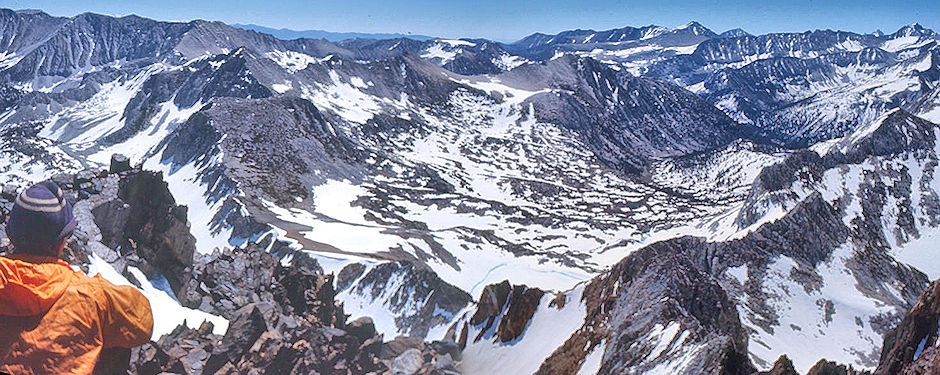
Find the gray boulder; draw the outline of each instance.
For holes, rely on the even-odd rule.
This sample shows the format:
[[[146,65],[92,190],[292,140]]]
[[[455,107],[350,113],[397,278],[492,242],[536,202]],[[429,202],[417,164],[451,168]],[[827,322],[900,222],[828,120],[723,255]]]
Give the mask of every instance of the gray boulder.
[[[391,366],[391,372],[395,375],[409,375],[416,374],[422,367],[424,363],[421,351],[413,348],[406,351],[394,359]]]

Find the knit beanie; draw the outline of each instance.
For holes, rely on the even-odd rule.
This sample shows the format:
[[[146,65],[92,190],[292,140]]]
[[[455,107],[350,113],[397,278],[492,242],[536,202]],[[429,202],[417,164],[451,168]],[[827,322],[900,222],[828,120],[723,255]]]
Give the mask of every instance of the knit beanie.
[[[71,204],[65,198],[61,189],[54,183],[48,180],[33,185],[18,195],[11,210],[6,226],[7,235],[17,253],[35,253],[49,250],[57,243],[71,234],[75,228],[76,224]],[[56,254],[40,254],[56,256]]]

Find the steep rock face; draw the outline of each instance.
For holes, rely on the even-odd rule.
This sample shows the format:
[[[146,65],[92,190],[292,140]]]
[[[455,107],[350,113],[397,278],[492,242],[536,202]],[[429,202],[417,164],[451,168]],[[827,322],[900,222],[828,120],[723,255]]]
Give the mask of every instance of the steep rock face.
[[[0,45],[7,46],[5,51],[14,53],[17,55],[23,55],[31,47],[39,43],[51,35],[53,31],[67,22],[67,18],[63,17],[54,17],[40,11],[34,11],[24,10],[16,11],[8,9],[0,10]]]
[[[499,284],[488,285],[484,288],[476,311],[469,321],[470,324],[481,326],[480,334],[472,340],[479,340],[492,329],[499,341],[504,343],[512,341],[521,335],[527,325],[545,292],[535,288],[529,288],[523,285],[510,285],[507,280]]]
[[[484,324],[484,331],[493,326],[493,324],[503,311],[512,288],[507,280],[499,284],[485,286],[477,305],[477,310],[471,318],[470,323],[475,325]]]
[[[930,261],[916,260],[920,246],[910,246],[936,231],[935,164],[937,126],[898,109],[826,148],[791,155],[786,162],[764,170],[755,183],[753,192],[741,213],[767,223],[768,208],[786,212],[782,218],[766,225],[737,243],[745,245],[750,239],[771,238],[765,230],[775,227],[820,228],[821,232],[810,230],[808,239],[802,233],[792,232],[785,237],[801,238],[800,243],[754,244],[758,248],[805,248],[798,254],[785,254],[792,259],[804,254],[802,262],[815,263],[816,272],[823,280],[834,277],[825,270],[827,262],[852,273],[857,284],[854,290],[884,306],[892,306],[892,312],[873,310],[867,319],[875,335],[868,334],[868,340],[874,340],[888,332],[911,305],[927,281],[925,275],[897,262],[903,260],[931,275],[935,270]],[[874,367],[878,358],[872,352],[855,361],[843,359],[837,361],[858,367]],[[746,291],[753,278],[755,265],[749,262],[742,279]],[[812,279],[802,276],[793,278],[808,287],[815,288]],[[759,313],[770,323],[777,319],[773,314]],[[749,305],[754,312],[753,302],[762,298],[751,293]],[[808,358],[796,358],[806,369]],[[828,296],[826,300],[839,301],[836,294]],[[797,266],[790,273],[795,276],[801,272]],[[761,326],[758,320],[751,320],[755,327]],[[790,220],[803,217],[803,223]],[[865,352],[875,349],[869,343]],[[816,208],[807,210],[811,201]],[[817,243],[808,248],[804,245]]]
[[[825,169],[821,162],[822,158],[815,152],[808,150],[801,150],[788,155],[782,162],[774,164],[762,169],[752,185],[744,206],[740,211],[736,220],[739,227],[746,227],[752,225],[766,214],[766,206],[760,204],[759,200],[780,201],[798,198],[791,192],[786,190],[799,180],[805,180],[818,181]]]
[[[940,362],[940,354],[936,348],[928,348],[912,363],[904,368],[903,372],[900,374],[924,375],[937,373]]]
[[[762,375],[800,375],[795,369],[792,362],[786,355],[782,355],[776,362],[775,360],[774,366],[770,370],[758,372],[757,374]]]
[[[877,174],[896,175],[891,177],[905,180],[908,178],[920,178],[923,182],[933,178],[931,160],[936,144],[937,125],[915,116],[902,109],[895,109],[843,138],[819,150],[801,150],[790,155],[783,162],[764,168],[757,177],[744,207],[737,219],[741,226],[752,225],[760,216],[765,215],[768,201],[783,202],[801,199],[801,195],[823,183],[827,171],[844,165],[862,164],[879,159],[892,160],[893,158],[916,159],[926,163],[923,176],[911,176],[908,171],[893,171],[893,165],[880,168]],[[939,214],[927,182],[915,188],[925,193],[925,213],[932,218]],[[872,189],[881,190],[880,195],[902,195],[908,188],[888,188],[873,180]],[[895,174],[908,174],[907,178]]]
[[[940,122],[940,85],[921,98],[919,103],[915,107],[911,109],[911,112],[919,114],[922,117],[934,122]],[[932,57],[934,63],[931,69],[936,71],[936,73],[940,73],[940,53],[934,53]]]
[[[185,206],[177,206],[160,173],[148,172],[140,172],[122,180],[115,200],[99,205],[93,211],[96,223],[101,230],[102,242],[109,247],[119,249],[125,254],[135,253],[150,266],[140,269],[147,274],[157,271],[166,277],[177,296],[185,296],[188,278],[196,243],[189,231]]]
[[[940,323],[940,282],[934,281],[926,289],[904,318],[885,338],[880,362],[874,374],[927,374],[937,372],[938,368],[938,349],[937,345],[940,334],[938,327]]]
[[[759,60],[740,68],[726,68],[710,76],[702,84],[706,91],[703,96],[713,103],[728,101],[725,108],[734,108],[736,114],[747,122],[760,125],[762,131],[772,138],[781,138],[785,135],[794,138],[806,137],[804,124],[809,122],[806,118],[779,116],[777,112],[803,98],[804,92],[818,86],[834,86],[847,83],[851,78],[839,74],[840,67],[823,58],[813,59],[802,59],[794,57],[782,57]],[[845,113],[846,118],[837,119],[838,126],[828,126],[826,130],[828,134],[821,135],[823,139],[839,136],[858,125],[867,122],[868,118],[859,118],[865,113]]]
[[[738,104],[738,111],[755,120],[768,113],[802,98],[799,90],[793,89],[809,90],[815,85],[829,86],[850,83],[851,78],[839,72],[840,68],[846,69],[858,64],[887,65],[896,62],[895,54],[876,48],[869,48],[854,52],[845,52],[808,59],[788,56],[759,60],[738,68],[725,68],[708,77],[703,83],[707,92],[704,97],[716,100],[732,93],[736,94],[742,99]]]

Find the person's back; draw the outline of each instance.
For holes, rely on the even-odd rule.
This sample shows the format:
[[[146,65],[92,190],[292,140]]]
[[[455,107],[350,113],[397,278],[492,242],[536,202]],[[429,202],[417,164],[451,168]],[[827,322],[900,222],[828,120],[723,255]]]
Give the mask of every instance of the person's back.
[[[129,348],[147,343],[152,333],[153,322],[149,301],[135,288],[128,286],[115,286],[98,276],[93,278],[72,270],[69,265],[57,258],[74,225],[70,207],[55,184],[46,185],[42,183],[29,189],[18,197],[7,226],[7,231],[17,250],[15,255],[5,258],[0,256],[0,371],[15,374],[46,373],[92,373],[102,348],[119,347]],[[53,227],[52,241],[46,244],[40,235]],[[43,246],[29,248],[27,241],[39,241]],[[28,194],[35,194],[32,200]]]

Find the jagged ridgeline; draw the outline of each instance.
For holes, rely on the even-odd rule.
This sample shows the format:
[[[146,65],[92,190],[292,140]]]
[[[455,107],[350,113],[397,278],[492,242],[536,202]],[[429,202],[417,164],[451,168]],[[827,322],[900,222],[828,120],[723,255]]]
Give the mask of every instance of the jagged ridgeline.
[[[841,371],[930,373],[937,356],[937,288],[928,283],[940,277],[940,179],[937,175],[940,110],[940,35],[915,23],[888,35],[822,30],[754,36],[739,28],[718,34],[695,22],[675,28],[655,26],[534,34],[512,44],[480,39],[282,39],[214,21],[168,22],[91,14],[57,18],[38,11],[0,10],[0,215],[5,217],[18,190],[49,177],[64,188],[74,203],[79,224],[66,257],[77,268],[140,288],[156,311],[154,341],[129,353],[103,353],[101,367],[137,373],[369,373],[422,374],[823,373]]]

